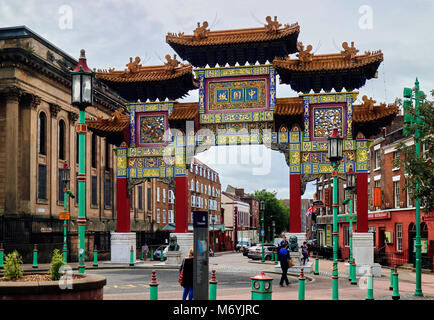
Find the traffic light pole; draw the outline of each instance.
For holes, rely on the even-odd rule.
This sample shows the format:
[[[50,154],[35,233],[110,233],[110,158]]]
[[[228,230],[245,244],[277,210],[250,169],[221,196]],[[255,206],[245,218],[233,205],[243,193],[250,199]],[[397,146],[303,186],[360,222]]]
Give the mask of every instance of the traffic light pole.
[[[419,82],[416,77],[414,92],[409,88],[404,88],[404,98],[410,99],[405,101],[404,102],[404,110],[413,105],[413,100],[415,103],[414,107],[415,111],[415,117],[410,114],[405,114],[404,119],[404,124],[410,124],[410,129],[404,127],[404,135],[408,136],[412,134],[412,128],[413,123],[417,123],[414,134],[416,157],[420,159],[420,141],[422,133],[420,131],[419,126],[423,123],[423,119],[420,115],[419,106],[423,100],[423,91],[419,91]],[[421,221],[420,212],[420,198],[416,198],[416,214],[415,218],[416,230],[415,246],[416,256],[415,266],[416,272],[416,283],[415,296],[423,296],[421,284],[422,284],[421,273],[421,238],[420,219]],[[420,184],[417,180],[416,186],[416,190],[420,190]]]
[[[420,214],[420,200],[419,196],[416,200],[416,238],[415,242],[416,260],[416,283],[415,296],[423,296],[421,285],[421,245]],[[418,94],[419,92],[419,83],[416,78],[415,86],[416,90],[415,95],[415,102],[416,122],[419,123],[420,119]],[[420,134],[418,126],[416,126],[416,130],[415,135],[416,139],[415,143],[416,153],[417,157],[420,158]],[[416,185],[417,192],[420,188],[419,181]]]

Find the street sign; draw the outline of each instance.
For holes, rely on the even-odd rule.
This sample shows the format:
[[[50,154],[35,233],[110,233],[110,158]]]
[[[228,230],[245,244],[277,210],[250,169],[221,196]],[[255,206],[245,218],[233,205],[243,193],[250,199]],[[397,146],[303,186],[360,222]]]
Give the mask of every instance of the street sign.
[[[70,218],[70,213],[68,212],[60,212],[59,217],[60,220],[69,220]]]
[[[264,236],[265,234],[264,230],[261,230],[261,236]]]

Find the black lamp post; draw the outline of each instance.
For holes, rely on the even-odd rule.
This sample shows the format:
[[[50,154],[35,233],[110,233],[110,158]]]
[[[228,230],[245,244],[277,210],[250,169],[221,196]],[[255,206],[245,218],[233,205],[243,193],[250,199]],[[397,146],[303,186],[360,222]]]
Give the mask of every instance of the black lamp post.
[[[337,264],[338,252],[338,227],[337,223],[338,207],[338,173],[339,163],[343,157],[343,139],[339,135],[338,128],[334,127],[331,135],[328,139],[328,157],[333,167],[333,171],[332,175],[333,179],[333,268],[332,283],[333,287],[332,292],[332,300],[339,300],[338,295],[338,268]]]
[[[93,88],[92,81],[95,74],[88,68],[84,50],[80,50],[80,56],[78,64],[71,73],[72,79],[72,87],[71,104],[79,108],[79,121],[76,130],[79,136],[79,163],[78,182],[79,194],[78,203],[79,211],[77,220],[79,239],[79,273],[85,273],[85,265],[84,261],[85,255],[85,225],[86,221],[85,206],[85,182],[86,178],[85,169],[85,136],[87,131],[87,127],[85,123],[85,108],[93,104]]]

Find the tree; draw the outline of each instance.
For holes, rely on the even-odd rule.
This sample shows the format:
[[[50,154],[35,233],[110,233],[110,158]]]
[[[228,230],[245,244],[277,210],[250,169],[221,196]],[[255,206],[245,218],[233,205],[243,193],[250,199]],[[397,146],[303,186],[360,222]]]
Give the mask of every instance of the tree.
[[[262,190],[257,190],[249,195],[261,201],[261,200],[265,200],[264,224],[264,231],[269,225],[272,229],[272,221],[275,221],[275,231],[277,235],[284,231],[289,229],[289,207],[284,204],[283,201],[276,199],[276,192],[269,192],[264,189]]]
[[[413,133],[415,141],[420,141],[421,156],[419,158],[415,150],[415,145],[407,146],[402,142],[398,143],[397,150],[404,155],[402,158],[394,160],[394,166],[404,166],[405,170],[408,175],[406,180],[405,189],[409,190],[413,199],[420,198],[421,206],[425,212],[430,212],[434,210],[434,172],[433,161],[434,145],[433,141],[434,137],[434,102],[424,99],[424,102],[417,107],[419,115],[412,104],[404,104],[405,112],[411,115],[406,117],[403,129],[404,133]],[[431,96],[434,97],[434,90],[431,90]],[[418,115],[421,121],[416,121]],[[414,134],[418,130],[420,134]],[[423,146],[425,146],[425,150],[423,153]],[[416,188],[418,182],[420,187]],[[398,98],[397,102],[401,102]]]

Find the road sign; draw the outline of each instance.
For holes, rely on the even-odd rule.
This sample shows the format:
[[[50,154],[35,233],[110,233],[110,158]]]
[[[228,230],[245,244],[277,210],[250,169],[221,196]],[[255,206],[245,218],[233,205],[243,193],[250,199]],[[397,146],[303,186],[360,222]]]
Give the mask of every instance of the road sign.
[[[68,212],[60,212],[59,217],[60,220],[69,220],[70,218],[70,213]]]

